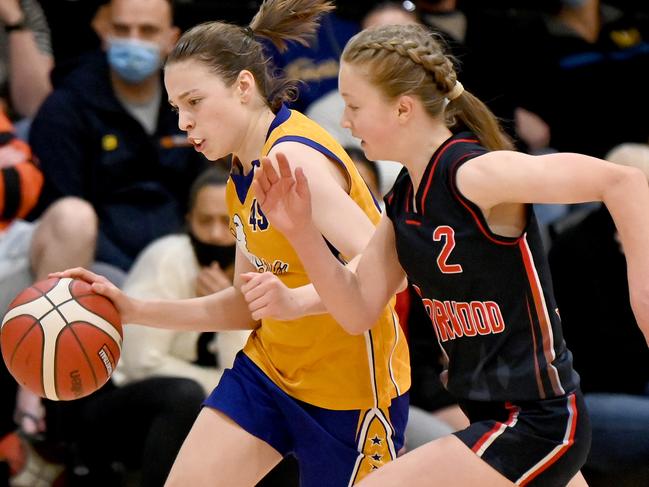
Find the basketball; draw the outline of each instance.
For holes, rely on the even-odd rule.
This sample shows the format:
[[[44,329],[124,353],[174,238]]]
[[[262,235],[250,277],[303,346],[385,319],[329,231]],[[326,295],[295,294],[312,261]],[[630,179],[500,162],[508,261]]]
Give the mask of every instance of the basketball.
[[[18,383],[40,396],[53,400],[71,400],[87,396],[105,384],[115,369],[120,356],[122,340],[121,320],[118,311],[109,299],[92,291],[90,284],[82,280],[66,278],[53,278],[41,281],[20,292],[10,305],[0,327],[0,344],[3,358],[9,370]]]

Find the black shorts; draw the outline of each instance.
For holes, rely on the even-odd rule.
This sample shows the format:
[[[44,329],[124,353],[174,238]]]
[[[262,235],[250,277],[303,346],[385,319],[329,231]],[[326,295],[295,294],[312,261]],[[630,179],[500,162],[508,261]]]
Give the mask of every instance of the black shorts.
[[[590,448],[591,436],[590,422],[581,392],[575,392],[561,397],[535,401],[500,402],[460,401],[460,406],[471,422],[469,427],[454,434],[483,460],[516,485],[540,487],[564,487],[578,472],[585,462]]]

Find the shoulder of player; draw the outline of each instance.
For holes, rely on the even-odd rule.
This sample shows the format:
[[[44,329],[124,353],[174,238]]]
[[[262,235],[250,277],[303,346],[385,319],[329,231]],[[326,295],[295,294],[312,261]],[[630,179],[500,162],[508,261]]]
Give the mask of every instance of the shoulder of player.
[[[286,141],[278,144],[271,149],[269,156],[275,165],[275,155],[282,152],[287,158],[293,171],[298,167],[302,168],[309,181],[310,186],[324,184],[333,183],[339,185],[333,176],[334,162],[332,161],[321,152],[303,143],[291,141]]]

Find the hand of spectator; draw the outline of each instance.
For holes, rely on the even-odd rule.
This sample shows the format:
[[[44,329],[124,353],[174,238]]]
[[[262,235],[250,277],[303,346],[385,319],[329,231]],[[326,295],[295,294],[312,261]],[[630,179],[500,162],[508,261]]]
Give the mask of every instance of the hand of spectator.
[[[20,429],[25,433],[29,435],[33,435],[44,432],[46,428],[45,423],[45,409],[42,404],[40,396],[21,386],[18,391],[14,418]]]
[[[215,293],[232,285],[230,280],[220,267],[217,262],[213,262],[210,266],[203,267],[199,273],[196,283],[196,290],[197,296],[201,297]]]
[[[245,284],[241,285],[241,290],[247,303],[253,319],[258,320],[264,318],[271,318],[286,321],[298,318],[304,314],[301,304],[296,294],[295,289],[288,288],[277,276],[269,272],[259,273],[252,272],[240,274]]]
[[[5,24],[14,24],[18,22],[23,18],[23,14],[20,7],[19,0],[0,0],[0,20]]]
[[[48,277],[53,278],[68,278],[84,280],[92,285],[92,290],[99,294],[104,296],[111,300],[119,312],[123,323],[137,323],[137,301],[129,297],[107,279],[81,267],[69,269],[60,272],[50,273]]]

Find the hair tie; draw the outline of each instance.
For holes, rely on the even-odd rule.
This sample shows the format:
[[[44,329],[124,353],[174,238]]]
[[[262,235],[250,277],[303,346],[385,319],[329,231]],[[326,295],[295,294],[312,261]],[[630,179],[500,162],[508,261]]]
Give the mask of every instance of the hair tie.
[[[254,33],[253,29],[249,26],[248,26],[244,28],[244,34],[251,39],[254,39]]]
[[[457,81],[456,82],[453,88],[446,94],[446,98],[450,101],[452,101],[457,98],[464,92],[464,88],[461,82]]]

